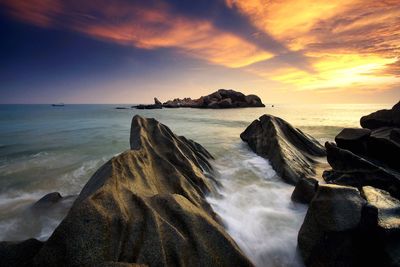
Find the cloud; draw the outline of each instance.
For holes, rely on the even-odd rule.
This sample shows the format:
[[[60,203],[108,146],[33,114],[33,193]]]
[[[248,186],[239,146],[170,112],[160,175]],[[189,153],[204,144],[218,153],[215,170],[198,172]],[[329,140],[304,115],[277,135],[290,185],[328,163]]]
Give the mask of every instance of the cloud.
[[[37,0],[27,1],[10,1],[2,2],[8,7],[10,13],[17,18],[36,25],[46,27],[61,27],[76,31],[101,39],[146,49],[169,48],[177,48],[183,53],[206,60],[210,62],[230,67],[239,67],[272,57],[271,53],[232,33],[218,29],[210,21],[199,18],[194,19],[181,14],[169,13],[169,5],[162,1],[151,1],[153,4],[136,4],[131,2],[119,1],[110,6],[108,1],[87,1],[83,4],[78,4],[78,1]]]
[[[339,0],[324,1],[304,0],[290,0],[284,1],[264,0],[226,0],[229,6],[238,10],[252,19],[253,23],[261,30],[267,32],[277,40],[284,44],[293,51],[287,55],[295,55],[297,51],[301,56],[306,56],[315,72],[306,72],[301,68],[294,68],[280,59],[283,55],[247,66],[248,70],[273,80],[292,85],[295,90],[324,90],[328,88],[364,88],[368,85],[378,88],[387,88],[391,85],[400,84],[399,73],[399,64],[397,60],[400,50],[400,2],[391,0],[386,1],[358,0],[343,1]],[[296,56],[289,59],[296,62]]]
[[[211,63],[254,73],[263,78],[291,86],[293,90],[323,90],[327,88],[363,88],[366,84],[381,88],[400,83],[398,56],[400,51],[400,2],[396,0],[377,1],[373,0],[332,0],[328,1],[302,0],[204,0],[200,1],[166,0],[129,1],[121,0],[110,2],[105,0],[89,1],[34,0],[26,1],[0,0],[11,15],[21,20],[43,27],[63,28],[74,31],[99,39],[144,49],[172,48],[185,55],[201,59]]]

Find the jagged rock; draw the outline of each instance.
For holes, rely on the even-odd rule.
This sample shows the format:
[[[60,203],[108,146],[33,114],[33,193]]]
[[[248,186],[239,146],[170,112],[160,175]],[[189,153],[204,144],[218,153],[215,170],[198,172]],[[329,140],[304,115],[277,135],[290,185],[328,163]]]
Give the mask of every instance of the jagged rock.
[[[361,219],[362,209],[365,202],[356,188],[336,185],[320,185],[317,192],[310,205],[303,224],[299,232],[298,239],[298,246],[306,266],[359,266],[360,260],[362,263],[362,255],[355,238]]]
[[[43,244],[42,242],[32,238],[21,242],[0,242],[0,266],[5,267],[13,267],[11,266],[25,267],[32,266],[32,259],[38,252],[41,248]]]
[[[291,196],[291,198],[293,201],[301,203],[306,204],[310,203],[314,196],[318,188],[318,182],[316,179],[312,178],[301,178],[297,183],[293,192]]]
[[[162,102],[160,101],[155,97],[154,99],[155,105],[162,106]]]
[[[363,128],[376,129],[376,128],[385,127],[395,127],[400,128],[400,102],[397,103],[397,104],[392,107],[392,109],[388,110],[380,110],[363,117],[360,119],[360,123]]]
[[[124,266],[128,264],[144,264],[150,266],[253,266],[227,233],[205,199],[206,194],[214,192],[214,184],[212,176],[206,174],[212,173],[212,167],[209,162],[212,157],[202,146],[186,138],[177,136],[167,127],[154,120],[135,116],[132,121],[130,143],[131,149],[113,158],[101,167],[91,178],[83,189],[67,215],[33,259],[33,266]]]
[[[364,186],[361,191],[363,196],[367,201],[369,205],[373,206],[377,211],[375,219],[377,227],[386,232],[396,232],[400,233],[400,200],[394,198],[386,191],[369,186]]]
[[[400,172],[400,142],[398,142],[397,137],[400,129],[394,128],[383,127],[373,130],[370,136],[367,140],[367,151],[366,155],[371,158],[384,164],[389,167],[394,169]]]
[[[253,107],[265,107],[261,100],[258,96],[254,95],[250,95],[246,96],[242,93],[229,89],[220,89],[213,93],[206,96],[203,96],[198,99],[185,98],[183,99],[175,98],[177,99],[166,101],[168,102],[163,103],[163,107],[168,108],[186,107],[195,108],[208,108],[213,109],[230,108]]]
[[[361,193],[368,203],[364,208],[363,217],[364,222],[362,226],[365,228],[364,233],[368,236],[366,244],[372,247],[370,250],[370,254],[374,256],[376,262],[375,266],[400,266],[400,201],[397,199],[392,197],[388,192],[368,186],[362,188]]]
[[[328,182],[337,184],[354,186],[360,188],[368,185],[382,189],[389,192],[393,195],[398,198],[400,197],[400,174],[395,171],[382,167],[377,163],[361,157],[351,152],[351,151],[339,148],[334,143],[327,142],[325,145],[327,153],[327,159],[333,170],[328,173],[325,173],[325,177]]]
[[[53,193],[49,193],[44,196],[32,205],[32,208],[35,209],[45,209],[53,205],[54,204],[59,202],[62,198],[61,194],[58,192],[51,192]]]
[[[354,153],[365,154],[366,152],[366,141],[370,135],[372,130],[360,128],[345,128],[335,137],[335,141],[338,147],[352,151]]]
[[[251,149],[259,155],[269,159],[274,169],[282,179],[291,184],[296,184],[302,178],[316,177],[316,169],[324,160],[326,153],[324,147],[319,144],[315,139],[290,125],[290,124],[280,118],[269,115],[262,115],[259,119],[252,122],[240,136],[243,141],[247,142]]]

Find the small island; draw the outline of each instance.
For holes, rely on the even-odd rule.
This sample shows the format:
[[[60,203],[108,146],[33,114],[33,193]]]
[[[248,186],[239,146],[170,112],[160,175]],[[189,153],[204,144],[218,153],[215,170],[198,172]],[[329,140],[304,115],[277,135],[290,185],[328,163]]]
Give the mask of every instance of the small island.
[[[182,99],[178,98],[161,103],[157,98],[154,98],[154,104],[146,105],[140,104],[142,105],[132,106],[133,108],[142,109],[150,109],[173,108],[193,108],[216,109],[238,108],[257,107],[265,107],[261,100],[258,96],[253,94],[247,95],[237,91],[230,89],[219,89],[219,90],[210,94],[206,96],[202,96],[197,99],[192,99],[188,97]]]

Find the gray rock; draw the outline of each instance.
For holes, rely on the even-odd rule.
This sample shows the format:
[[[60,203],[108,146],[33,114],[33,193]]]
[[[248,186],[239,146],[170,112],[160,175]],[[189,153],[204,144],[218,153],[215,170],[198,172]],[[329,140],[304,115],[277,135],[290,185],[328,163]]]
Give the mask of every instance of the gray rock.
[[[246,96],[242,93],[231,89],[219,89],[219,90],[206,96],[203,96],[197,99],[186,98],[182,99],[177,98],[173,100],[166,101],[163,105],[163,107],[168,108],[184,107],[197,108],[222,109],[220,108],[233,108],[256,107],[265,107],[261,100],[258,96],[254,95],[250,95]]]
[[[400,128],[400,102],[397,103],[397,104],[392,107],[392,109],[388,110],[380,110],[363,117],[360,119],[360,123],[363,128],[376,129],[376,128],[385,127],[395,127]]]
[[[353,153],[364,154],[366,153],[366,141],[370,135],[372,130],[360,128],[345,128],[335,137],[335,141],[338,147],[352,151]]]
[[[310,177],[317,177],[317,168],[324,160],[326,153],[324,147],[319,144],[315,139],[290,125],[290,124],[280,118],[269,115],[262,115],[259,119],[252,122],[240,136],[243,141],[247,142],[251,149],[259,155],[269,159],[274,169],[282,179],[288,183],[295,185],[301,178]]]
[[[356,188],[334,185],[320,185],[317,192],[310,205],[303,224],[299,232],[298,239],[298,246],[306,266],[358,266],[360,254],[360,251],[355,240],[355,234],[361,220],[362,209],[365,202]]]
[[[327,153],[327,159],[333,170],[329,174],[325,173],[325,177],[328,182],[337,184],[354,186],[360,188],[367,185],[382,189],[389,192],[394,196],[398,198],[400,197],[400,174],[397,172],[383,167],[376,162],[373,162],[357,155],[348,150],[338,148],[335,144],[327,142],[325,145]]]
[[[293,192],[291,196],[292,201],[293,201],[305,204],[309,204],[315,195],[316,192],[318,188],[318,182],[316,179],[312,178],[301,178],[297,183]]]
[[[74,203],[68,214],[34,258],[33,262],[35,266],[128,266],[125,264],[144,264],[150,266],[253,266],[227,233],[216,215],[206,201],[205,196],[214,191],[215,184],[211,175],[212,167],[209,161],[212,157],[203,147],[195,142],[176,135],[167,127],[154,119],[145,119],[136,115],[132,121],[130,143],[131,149],[113,158],[101,167],[89,180]]]

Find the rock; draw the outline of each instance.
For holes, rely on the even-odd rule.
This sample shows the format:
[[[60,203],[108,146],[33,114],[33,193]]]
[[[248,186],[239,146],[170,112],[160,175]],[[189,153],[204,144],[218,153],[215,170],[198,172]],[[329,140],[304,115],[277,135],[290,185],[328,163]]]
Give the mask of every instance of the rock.
[[[363,219],[366,229],[365,233],[367,233],[370,244],[368,245],[373,246],[372,255],[379,255],[378,261],[380,266],[399,266],[400,262],[400,201],[397,199],[392,197],[388,192],[368,186],[362,187],[362,195],[367,200],[368,204],[365,208]]]
[[[318,188],[318,182],[316,179],[312,178],[301,178],[297,183],[293,192],[291,196],[292,201],[293,201],[305,204],[309,204],[315,195],[316,192]]]
[[[249,95],[245,96],[245,102],[249,105],[254,106],[258,106],[263,107],[266,105],[262,104],[262,103],[261,99],[256,95],[250,94],[252,95]]]
[[[115,109],[121,110],[130,109],[129,107],[116,107]]]
[[[202,146],[192,141],[174,134],[169,128],[153,119],[145,119],[136,115],[132,121],[130,143],[131,149],[113,158],[102,166],[90,179],[84,187],[67,215],[33,259],[33,266],[133,266],[137,264],[152,266],[253,266],[225,230],[205,198],[206,194],[213,193],[215,184],[211,175],[213,171],[209,160],[213,158]]]
[[[367,156],[386,165],[388,167],[400,171],[400,166],[399,162],[400,156],[400,142],[398,142],[398,135],[400,129],[394,128],[383,127],[373,130],[370,136],[367,140],[367,151],[366,156]]]
[[[367,129],[357,128],[345,128],[335,137],[335,141],[338,147],[352,151],[354,153],[365,154],[366,152],[366,141],[370,135],[371,134],[371,130]]]
[[[369,186],[363,186],[362,189],[362,194],[369,204],[374,207],[377,211],[375,220],[377,225],[381,230],[391,232],[396,231],[400,233],[400,200],[394,198],[386,191]]]
[[[58,192],[53,192],[48,194],[47,194],[40,199],[32,205],[32,208],[35,209],[44,209],[48,208],[58,202],[63,199],[62,198],[61,194]]]
[[[295,128],[285,121],[277,117],[270,115],[262,115],[259,119],[252,122],[240,136],[243,141],[247,142],[251,149],[259,155],[268,159],[271,163],[274,169],[283,180],[291,184],[296,184],[302,178],[315,177],[317,172],[316,168],[322,165],[326,154],[324,147],[319,144],[315,139],[310,136],[305,134],[300,130]]]
[[[163,107],[168,108],[186,107],[195,108],[207,108],[212,109],[231,108],[254,107],[265,107],[261,100],[258,96],[254,95],[250,95],[246,96],[243,93],[235,91],[231,89],[220,89],[213,93],[206,96],[203,96],[197,99],[186,98],[182,99],[177,98],[163,103]]]
[[[376,162],[384,166],[400,171],[400,167],[398,159],[400,156],[400,146],[399,139],[400,128],[382,127],[373,130],[365,129],[348,128],[344,129],[336,136],[335,140],[338,147],[348,150],[360,156]]]
[[[155,97],[154,99],[155,105],[162,106],[162,102],[160,101]]]
[[[327,142],[325,145],[327,153],[327,159],[333,170],[329,174],[325,173],[325,177],[328,182],[337,184],[354,186],[360,188],[367,185],[382,189],[389,192],[394,196],[398,198],[400,197],[400,174],[395,171],[380,166],[377,162],[373,162],[365,158],[363,158],[355,154],[348,150],[338,148],[335,144]]]
[[[17,266],[23,267],[24,266],[29,267],[27,266],[32,266],[32,259],[38,252],[42,246],[42,242],[32,238],[21,242],[0,242],[0,266],[8,267]]]
[[[363,116],[360,121],[361,126],[364,128],[374,129],[382,127],[395,127],[400,128],[400,102],[397,103],[397,104],[392,107],[392,109],[388,110],[380,110],[366,116]]]
[[[221,108],[232,108],[232,100],[229,98],[225,98],[219,102],[218,103],[218,107]]]
[[[298,239],[298,247],[306,266],[362,266],[358,264],[364,259],[356,240],[357,229],[361,220],[362,209],[365,202],[356,188],[334,185],[320,185],[317,192],[310,205],[303,224],[299,232]]]

